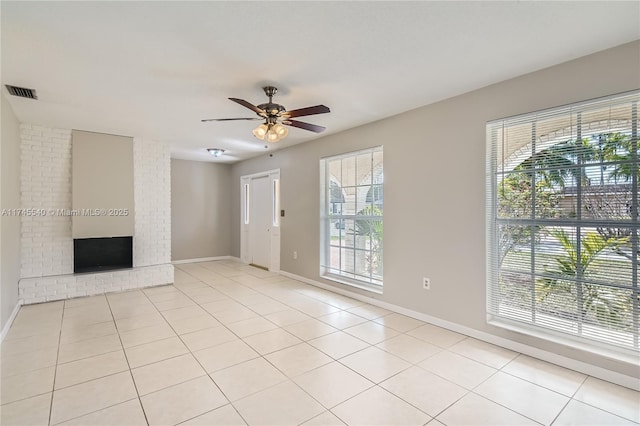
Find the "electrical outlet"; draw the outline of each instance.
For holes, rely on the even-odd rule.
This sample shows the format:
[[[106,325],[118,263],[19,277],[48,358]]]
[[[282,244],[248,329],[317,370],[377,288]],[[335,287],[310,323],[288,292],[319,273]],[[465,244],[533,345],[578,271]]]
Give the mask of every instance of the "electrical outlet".
[[[296,260],[298,256],[298,255],[297,251],[293,251],[293,259]]]
[[[430,283],[430,278],[424,277],[423,276],[423,281],[422,283],[423,289],[428,290],[430,290],[430,286],[431,282]]]

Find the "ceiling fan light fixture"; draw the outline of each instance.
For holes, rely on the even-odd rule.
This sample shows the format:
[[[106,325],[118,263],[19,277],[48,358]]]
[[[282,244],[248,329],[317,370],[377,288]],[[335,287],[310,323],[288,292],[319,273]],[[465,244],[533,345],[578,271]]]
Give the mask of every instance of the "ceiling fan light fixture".
[[[281,139],[285,138],[288,134],[288,129],[279,123],[278,123],[274,125],[272,130],[278,135],[279,139]]]
[[[217,158],[221,156],[225,151],[224,149],[216,148],[210,148],[206,150],[212,155],[212,156]]]
[[[266,136],[269,129],[267,125],[265,124],[261,124],[256,128],[252,131],[253,135],[257,138],[261,140],[264,140],[265,136]]]
[[[267,142],[273,143],[277,142],[281,139],[273,128],[271,130],[270,128],[266,135]]]
[[[205,119],[201,122],[216,121],[265,120],[251,132],[257,139],[266,141],[272,143],[277,142],[288,136],[288,130],[285,126],[289,126],[317,133],[323,132],[326,128],[324,127],[296,120],[291,120],[292,117],[300,117],[312,115],[329,113],[330,109],[324,105],[318,105],[291,110],[287,110],[284,106],[273,102],[272,99],[278,89],[271,86],[262,87],[268,98],[268,102],[260,104],[256,106],[249,102],[238,98],[228,98],[232,101],[256,113],[259,118],[237,117],[239,118]]]

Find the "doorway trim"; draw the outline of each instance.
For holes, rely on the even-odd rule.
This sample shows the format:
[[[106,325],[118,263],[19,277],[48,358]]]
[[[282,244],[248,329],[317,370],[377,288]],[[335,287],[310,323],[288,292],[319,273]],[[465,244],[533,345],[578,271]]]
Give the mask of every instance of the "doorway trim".
[[[240,194],[241,206],[240,212],[241,236],[241,261],[248,264],[251,263],[250,242],[251,214],[250,216],[251,195],[251,182],[253,179],[269,177],[269,183],[271,190],[271,207],[270,248],[270,258],[268,268],[269,271],[276,272],[280,272],[280,243],[281,235],[280,200],[280,168],[241,176]]]

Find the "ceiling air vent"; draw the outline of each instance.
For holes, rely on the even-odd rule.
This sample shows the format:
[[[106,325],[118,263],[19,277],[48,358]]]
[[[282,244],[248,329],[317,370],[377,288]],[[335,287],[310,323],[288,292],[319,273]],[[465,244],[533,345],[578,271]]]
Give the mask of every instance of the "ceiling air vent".
[[[38,99],[36,93],[37,92],[33,89],[25,88],[9,85],[5,85],[7,89],[11,95],[25,98],[34,99]]]

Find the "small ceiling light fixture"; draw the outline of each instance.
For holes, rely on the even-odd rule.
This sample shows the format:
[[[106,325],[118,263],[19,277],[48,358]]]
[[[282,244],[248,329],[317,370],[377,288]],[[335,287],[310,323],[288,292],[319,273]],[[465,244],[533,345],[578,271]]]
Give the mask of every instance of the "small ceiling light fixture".
[[[225,151],[224,149],[216,148],[210,148],[206,150],[212,155],[212,156],[217,158],[218,157],[222,156],[222,155]]]

